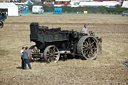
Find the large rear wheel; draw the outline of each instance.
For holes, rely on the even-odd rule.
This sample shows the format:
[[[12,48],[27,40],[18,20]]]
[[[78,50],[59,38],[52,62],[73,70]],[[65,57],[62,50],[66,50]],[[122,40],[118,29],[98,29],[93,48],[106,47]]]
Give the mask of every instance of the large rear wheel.
[[[55,63],[59,60],[60,54],[59,50],[58,49],[55,45],[51,45],[47,47],[46,47],[44,51],[44,58],[48,63],[51,62],[55,62]]]
[[[81,57],[84,59],[96,59],[98,52],[98,44],[97,39],[91,36],[84,36],[78,41],[77,48],[77,53],[83,56]]]

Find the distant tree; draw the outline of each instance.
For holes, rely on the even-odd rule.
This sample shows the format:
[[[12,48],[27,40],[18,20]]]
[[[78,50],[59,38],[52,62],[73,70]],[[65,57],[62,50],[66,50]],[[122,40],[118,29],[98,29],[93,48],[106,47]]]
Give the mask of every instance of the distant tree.
[[[121,8],[121,5],[118,4],[114,6],[117,8]]]

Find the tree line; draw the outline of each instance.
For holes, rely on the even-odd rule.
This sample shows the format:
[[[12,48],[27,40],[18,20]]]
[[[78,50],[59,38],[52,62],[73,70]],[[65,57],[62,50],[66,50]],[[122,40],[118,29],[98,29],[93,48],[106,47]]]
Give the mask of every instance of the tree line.
[[[92,14],[96,13],[107,14],[121,14],[122,12],[127,10],[128,12],[128,8],[122,8],[119,6],[114,7],[116,8],[110,8],[102,6],[98,7],[76,7],[62,6],[61,9],[62,7],[62,12],[65,13],[84,13],[84,11],[88,11],[89,14],[94,13]],[[44,10],[44,12],[52,12],[55,10],[53,9],[58,7],[50,7],[45,5],[42,5]],[[29,8],[29,12],[33,11],[32,10],[32,6],[34,5],[28,5]]]

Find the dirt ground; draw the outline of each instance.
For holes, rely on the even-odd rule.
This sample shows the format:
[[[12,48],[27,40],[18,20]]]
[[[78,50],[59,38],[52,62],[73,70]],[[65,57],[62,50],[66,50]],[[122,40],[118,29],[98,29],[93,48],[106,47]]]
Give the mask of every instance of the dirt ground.
[[[123,64],[125,60],[128,60],[128,17],[123,17],[120,15],[113,15],[91,14],[86,15],[78,14],[80,15],[70,14],[55,15],[51,14],[37,15],[33,15],[29,14],[31,15],[24,15],[16,17],[8,17],[5,22],[4,26],[0,31],[0,81],[0,85],[128,85],[128,67],[125,67]],[[30,37],[29,39],[30,31],[30,27],[29,27],[31,22],[39,22],[40,25],[48,26],[49,28],[56,27],[60,27],[63,29],[69,30],[73,29],[79,32],[82,27],[86,23],[89,30],[90,31],[94,31],[97,36],[102,37],[103,41],[102,46],[102,54],[98,55],[96,60],[89,60],[73,59],[69,59],[65,61],[60,60],[58,63],[51,63],[49,64],[45,62],[40,62],[36,61],[31,63],[32,69],[32,70],[26,69],[28,70],[22,70],[21,67],[20,51],[22,46],[27,46],[29,47],[35,43],[30,43]]]

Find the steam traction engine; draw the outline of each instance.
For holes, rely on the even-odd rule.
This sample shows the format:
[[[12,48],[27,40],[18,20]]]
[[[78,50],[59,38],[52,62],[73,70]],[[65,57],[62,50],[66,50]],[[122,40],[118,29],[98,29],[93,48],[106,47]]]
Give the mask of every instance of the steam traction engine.
[[[40,25],[36,22],[34,22],[30,24],[30,41],[36,42],[34,43],[36,44],[32,46],[29,48],[30,56],[31,54],[31,59],[38,58],[44,59],[45,61],[50,62],[57,62],[59,60],[60,56],[60,55],[64,55],[71,54],[74,58],[76,55],[84,59],[96,59],[98,53],[101,49],[101,46],[102,40],[96,36],[95,36],[93,32],[90,32],[90,35],[85,35],[76,31],[70,30],[61,30],[61,28],[53,28],[49,29],[48,27],[44,26],[38,26]]]

